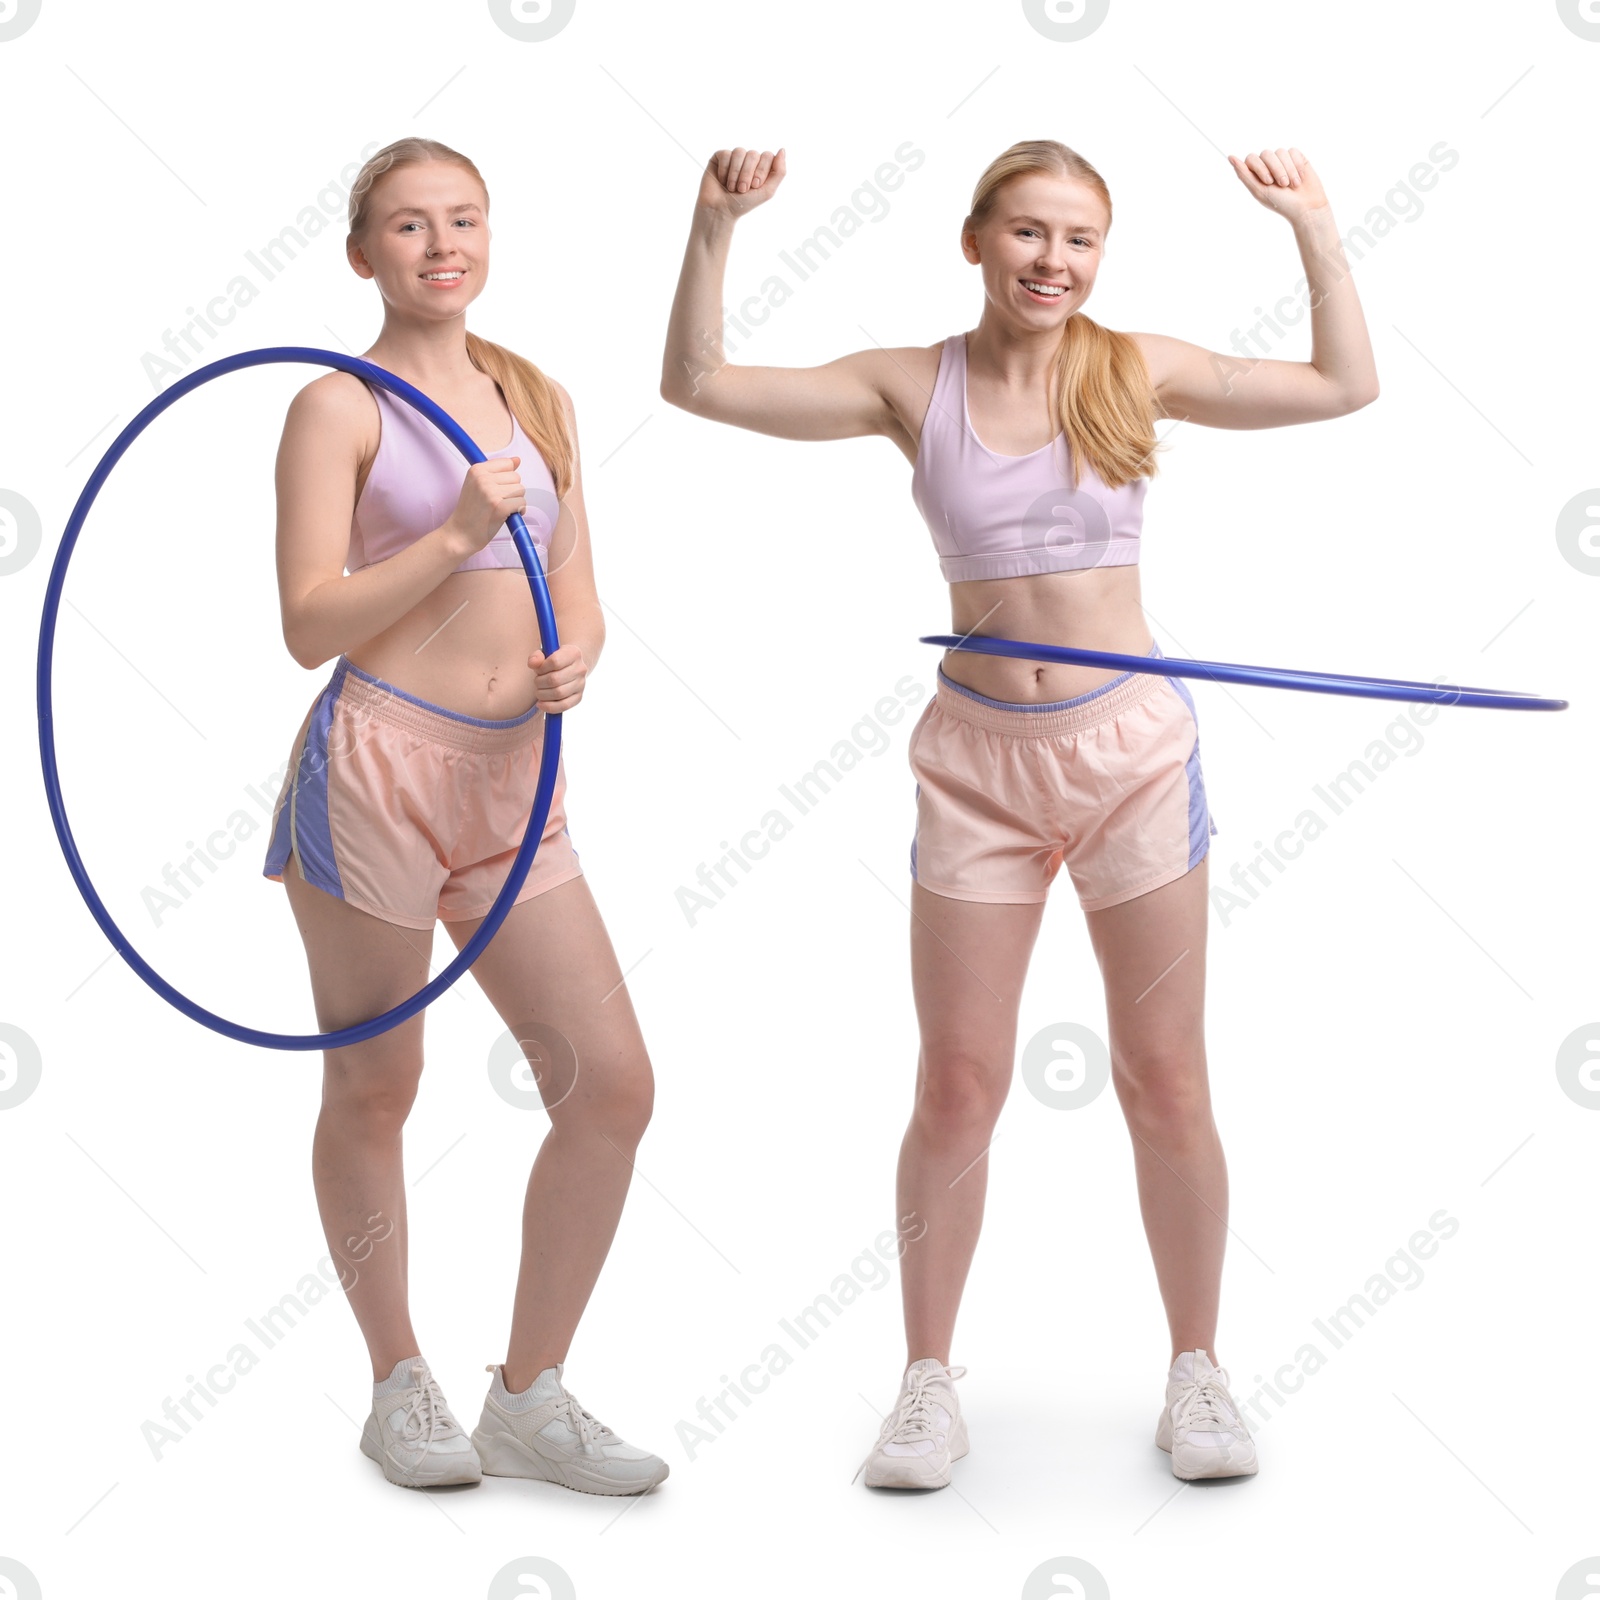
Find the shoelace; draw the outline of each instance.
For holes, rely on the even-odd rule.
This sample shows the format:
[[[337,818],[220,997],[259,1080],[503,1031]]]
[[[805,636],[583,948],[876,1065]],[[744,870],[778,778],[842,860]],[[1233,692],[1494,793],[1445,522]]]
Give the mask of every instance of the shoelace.
[[[450,1415],[442,1391],[430,1373],[424,1383],[422,1376],[424,1369],[420,1362],[408,1369],[415,1385],[406,1394],[401,1408],[402,1418],[400,1436],[407,1444],[424,1446],[436,1440],[447,1438],[462,1431]]]
[[[556,1403],[557,1413],[563,1415],[578,1438],[580,1446],[586,1454],[594,1454],[594,1448],[607,1436],[614,1436],[611,1429],[582,1407],[573,1395],[562,1386],[561,1397]]]
[[[1228,1376],[1225,1369],[1217,1369],[1204,1379],[1193,1379],[1175,1403],[1174,1426],[1203,1431],[1248,1433],[1231,1405],[1226,1390]]]
[[[912,1443],[932,1437],[932,1413],[937,1397],[929,1391],[930,1384],[941,1376],[928,1368],[921,1368],[911,1376],[909,1385],[903,1390],[896,1408],[884,1421],[877,1440],[852,1477],[852,1484],[877,1451],[889,1443]],[[957,1366],[946,1369],[948,1378],[953,1380],[965,1376],[966,1368]]]

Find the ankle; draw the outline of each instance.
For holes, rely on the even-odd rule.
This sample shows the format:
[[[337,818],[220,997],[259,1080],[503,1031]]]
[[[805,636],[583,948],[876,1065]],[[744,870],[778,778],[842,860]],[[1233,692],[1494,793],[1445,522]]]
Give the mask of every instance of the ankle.
[[[397,1385],[409,1381],[407,1373],[410,1364],[424,1360],[418,1352],[409,1355],[398,1356],[386,1366],[381,1366],[381,1357],[374,1360],[373,1384],[376,1389],[392,1383]]]
[[[501,1366],[500,1378],[502,1385],[509,1394],[520,1394],[532,1387],[543,1373],[561,1364],[557,1358],[536,1355],[531,1361],[507,1362]]]

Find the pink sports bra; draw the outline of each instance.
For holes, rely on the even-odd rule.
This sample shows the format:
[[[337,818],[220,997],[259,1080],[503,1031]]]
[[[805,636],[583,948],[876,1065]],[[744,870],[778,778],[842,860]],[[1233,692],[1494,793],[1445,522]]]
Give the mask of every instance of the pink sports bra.
[[[456,507],[469,464],[441,430],[409,404],[368,383],[379,407],[381,426],[379,446],[354,511],[346,567],[350,573],[392,557],[446,521]],[[541,452],[527,436],[512,413],[512,439],[502,448],[484,453],[490,458],[520,455],[518,472],[525,489],[524,519],[543,568],[547,569],[549,544],[559,511],[554,481]],[[457,566],[454,571],[500,568],[524,569],[509,530],[503,525],[486,545]]]
[[[1059,571],[1138,563],[1146,477],[1112,490],[1086,461],[1077,489],[1071,486],[1071,455],[1064,431],[1039,450],[1022,457],[999,455],[982,444],[973,430],[966,403],[967,335],[961,332],[944,340],[933,394],[922,428],[912,478],[912,497],[930,529],[945,581],[1016,577]]]

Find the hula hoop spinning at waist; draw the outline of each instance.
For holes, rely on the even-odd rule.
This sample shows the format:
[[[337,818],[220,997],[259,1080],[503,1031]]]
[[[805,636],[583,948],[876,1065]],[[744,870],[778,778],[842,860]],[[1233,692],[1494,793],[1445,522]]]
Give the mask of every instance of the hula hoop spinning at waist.
[[[975,635],[920,635],[919,642],[956,650],[1054,663],[1081,664],[1174,677],[1206,678],[1219,682],[1292,689],[1356,697],[1519,710],[1565,710],[1569,702],[1525,693],[1443,684],[1162,657],[1156,658]]]

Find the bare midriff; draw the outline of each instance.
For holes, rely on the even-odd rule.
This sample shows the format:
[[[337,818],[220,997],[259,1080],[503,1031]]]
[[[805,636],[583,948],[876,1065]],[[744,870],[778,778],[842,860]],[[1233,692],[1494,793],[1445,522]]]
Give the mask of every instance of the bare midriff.
[[[1131,564],[1001,579],[978,579],[951,584],[952,632],[1145,656],[1153,639],[1142,608],[1138,565]],[[963,651],[946,651],[941,662],[947,677],[990,698],[1016,702],[1052,702],[1081,696],[1119,675],[1120,669],[1051,663]]]
[[[527,658],[541,647],[537,618],[527,575],[520,567],[452,572],[394,625],[345,654],[355,666],[412,694],[460,714],[496,721],[521,715],[535,703],[535,677]]]

